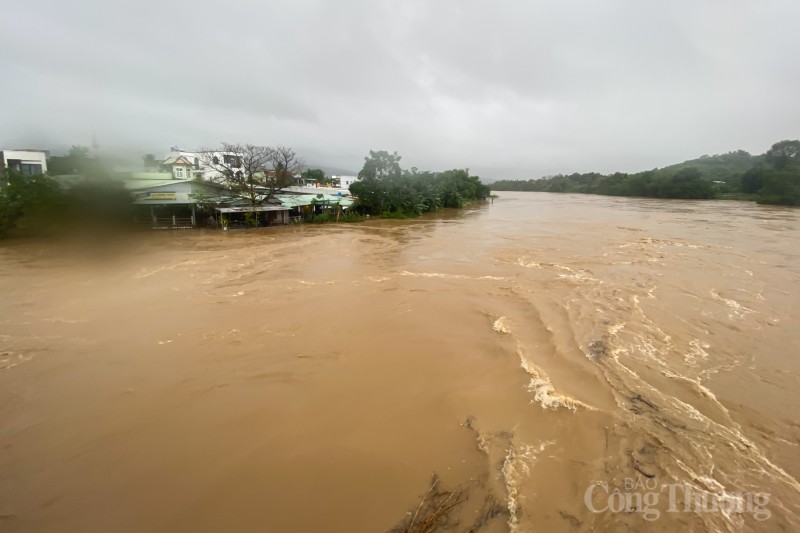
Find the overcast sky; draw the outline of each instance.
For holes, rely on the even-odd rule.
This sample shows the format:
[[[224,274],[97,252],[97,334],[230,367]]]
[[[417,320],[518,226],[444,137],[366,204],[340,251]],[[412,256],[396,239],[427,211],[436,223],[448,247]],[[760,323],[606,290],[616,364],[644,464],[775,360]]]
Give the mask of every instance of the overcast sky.
[[[5,3],[0,21],[0,147],[40,147],[58,152],[73,144],[90,145],[94,134],[102,149],[164,154],[172,144],[188,149],[232,141],[293,146],[308,162],[358,171],[370,148],[400,152],[403,166],[435,170],[464,166],[487,178],[528,178],[561,172],[645,170],[699,156],[740,149],[763,154],[775,140],[800,138],[800,2],[796,0],[653,1],[633,0],[469,1],[460,0],[254,1],[229,0],[201,8],[202,1],[31,0]]]

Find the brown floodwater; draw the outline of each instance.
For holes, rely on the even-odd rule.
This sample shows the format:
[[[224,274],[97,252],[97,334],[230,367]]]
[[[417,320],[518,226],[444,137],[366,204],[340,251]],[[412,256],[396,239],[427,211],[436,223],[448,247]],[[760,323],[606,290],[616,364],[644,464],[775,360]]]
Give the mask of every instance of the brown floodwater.
[[[410,220],[252,230],[155,233],[87,244],[6,243],[0,255],[0,531],[399,531],[422,524],[438,506],[441,530],[456,531],[798,531],[800,517],[800,211],[735,202],[666,201],[536,193],[503,193],[495,202]]]

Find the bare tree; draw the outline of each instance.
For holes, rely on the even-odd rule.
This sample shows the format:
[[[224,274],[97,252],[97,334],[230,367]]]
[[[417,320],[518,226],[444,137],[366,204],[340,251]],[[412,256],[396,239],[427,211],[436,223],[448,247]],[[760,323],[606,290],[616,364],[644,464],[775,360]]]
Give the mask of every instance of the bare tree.
[[[198,153],[205,179],[227,187],[232,194],[248,201],[253,208],[269,202],[279,190],[291,184],[295,175],[303,169],[303,162],[292,149],[281,146],[271,147],[242,144],[223,143],[219,149],[203,149]]]
[[[303,171],[305,167],[304,161],[290,148],[282,146],[278,146],[271,149],[270,160],[272,168],[272,173],[275,183],[282,188],[292,184],[294,177]]]

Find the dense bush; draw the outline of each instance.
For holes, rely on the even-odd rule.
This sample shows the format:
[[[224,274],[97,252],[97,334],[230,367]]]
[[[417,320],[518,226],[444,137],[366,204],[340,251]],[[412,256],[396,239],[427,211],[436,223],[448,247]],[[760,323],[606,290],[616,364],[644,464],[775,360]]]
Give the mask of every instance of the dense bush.
[[[462,207],[466,202],[487,198],[490,192],[489,186],[483,184],[477,176],[470,176],[467,169],[455,169],[437,173],[419,170],[415,168],[404,170],[399,165],[400,157],[397,153],[391,154],[385,151],[371,151],[369,157],[365,158],[365,164],[359,175],[360,180],[351,185],[350,192],[358,198],[355,208],[358,212],[394,218],[404,218],[435,210],[441,207]]]
[[[3,185],[0,189],[0,232],[4,235],[13,232],[24,235],[37,235],[58,233],[66,231],[99,228],[109,229],[120,227],[129,223],[132,219],[132,208],[130,194],[123,188],[122,184],[108,180],[96,180],[79,183],[68,188],[63,187],[58,181],[44,175],[28,176],[13,172],[7,172],[2,176]]]

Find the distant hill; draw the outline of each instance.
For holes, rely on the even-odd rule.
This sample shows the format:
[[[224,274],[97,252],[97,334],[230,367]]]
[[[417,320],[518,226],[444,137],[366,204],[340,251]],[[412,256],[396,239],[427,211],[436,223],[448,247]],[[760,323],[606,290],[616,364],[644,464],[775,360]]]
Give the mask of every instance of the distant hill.
[[[673,175],[679,171],[688,168],[698,169],[704,178],[714,181],[737,181],[743,174],[763,160],[763,155],[754,156],[743,150],[738,150],[723,154],[710,156],[705,155],[695,159],[672,165],[659,169],[654,169],[657,174],[668,175]]]
[[[672,176],[685,169],[692,168],[699,171],[702,178],[712,181],[724,181],[734,185],[740,180],[743,174],[763,161],[764,155],[754,156],[743,150],[738,150],[722,154],[710,156],[704,155],[696,159],[689,160],[661,168],[631,174],[628,176],[637,176],[648,175],[656,178]],[[574,177],[574,181],[585,183],[587,180],[598,179],[605,176],[599,173],[574,174],[568,175],[559,175],[527,180],[497,180],[492,185],[492,190],[543,190],[540,186],[552,180]],[[620,172],[608,176],[622,175]]]
[[[742,150],[711,156],[704,156],[667,167],[630,174],[618,172],[606,175],[594,173],[559,175],[539,179],[521,180],[499,180],[490,185],[493,191],[530,191],[579,193],[624,196],[689,199],[707,199],[716,198],[756,200],[759,204],[800,205],[800,140],[784,140],[775,143],[765,154],[754,156]]]
[[[669,198],[693,198],[704,199],[716,197],[720,195],[740,192],[743,175],[763,161],[764,156],[754,156],[743,150],[738,150],[723,154],[710,156],[706,155],[677,164],[631,174],[617,173],[606,175],[598,173],[576,173],[529,180],[498,180],[491,185],[492,190],[588,193],[619,196],[635,196]]]

